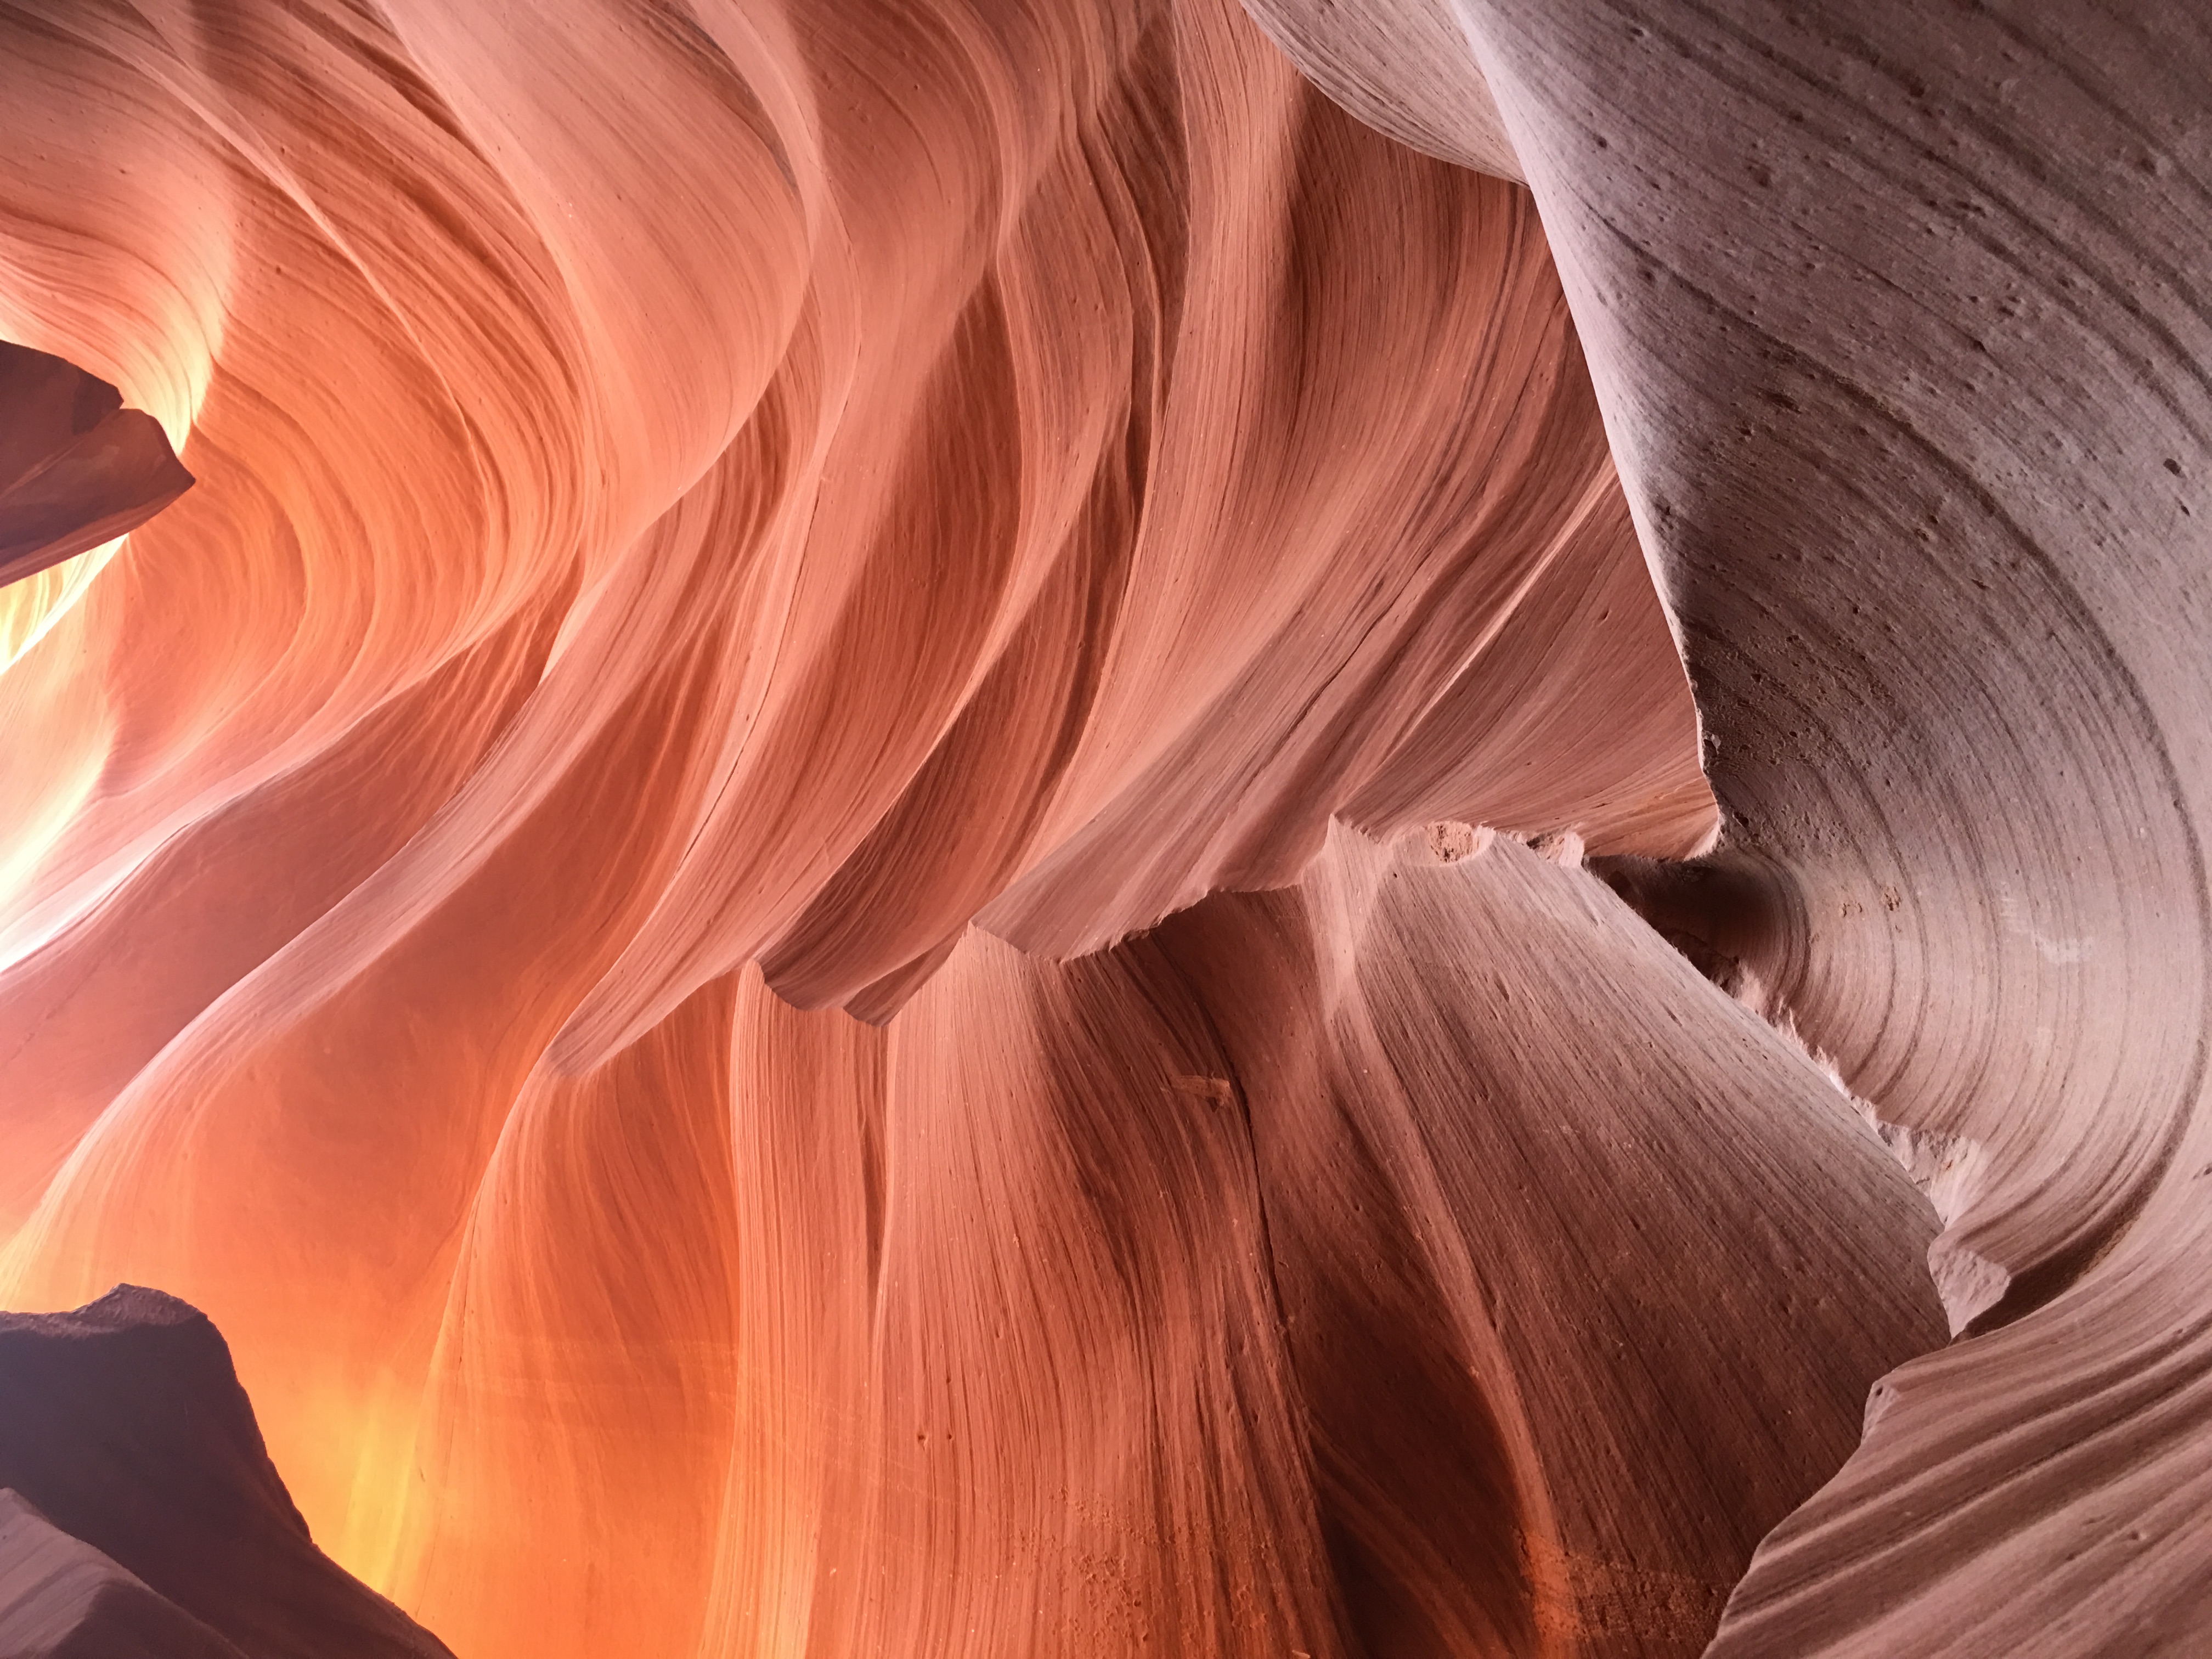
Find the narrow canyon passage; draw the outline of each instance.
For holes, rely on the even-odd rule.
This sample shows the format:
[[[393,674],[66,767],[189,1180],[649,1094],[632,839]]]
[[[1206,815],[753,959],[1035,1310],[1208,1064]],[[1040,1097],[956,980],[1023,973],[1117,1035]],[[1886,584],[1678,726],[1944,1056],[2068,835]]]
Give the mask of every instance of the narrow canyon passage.
[[[2191,284],[2212,224],[2212,40],[2175,6],[1798,9],[1670,0],[0,0],[0,1306],[70,1320],[0,1319],[0,1401],[39,1400],[0,1456],[1,1638],[33,1582],[216,1655],[1200,1656],[2180,1655],[2212,1636],[2199,1492],[2212,1474],[2201,802],[2212,799],[2201,478],[2212,475],[2212,313]],[[70,1471],[193,1469],[257,1551],[163,1556]],[[173,1457],[144,1399],[220,1401],[227,1449]]]

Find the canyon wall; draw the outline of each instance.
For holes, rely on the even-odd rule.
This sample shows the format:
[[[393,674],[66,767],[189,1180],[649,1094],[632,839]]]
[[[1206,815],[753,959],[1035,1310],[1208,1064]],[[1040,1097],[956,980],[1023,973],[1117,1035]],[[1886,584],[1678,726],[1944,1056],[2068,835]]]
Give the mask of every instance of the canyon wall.
[[[36,429],[134,436],[45,520],[0,496],[11,582],[0,590],[0,1306],[68,1309],[125,1279],[180,1295],[216,1322],[313,1540],[464,1656],[1692,1655],[2172,1651],[2201,1632],[2204,1419],[2202,765],[2196,478],[2212,465],[2189,254],[2203,241],[2195,26],[2152,8],[2099,22],[1990,9],[1826,24],[1758,5],[1158,0],[599,0],[529,12],[422,0],[55,3],[0,8],[0,334],[113,389]]]

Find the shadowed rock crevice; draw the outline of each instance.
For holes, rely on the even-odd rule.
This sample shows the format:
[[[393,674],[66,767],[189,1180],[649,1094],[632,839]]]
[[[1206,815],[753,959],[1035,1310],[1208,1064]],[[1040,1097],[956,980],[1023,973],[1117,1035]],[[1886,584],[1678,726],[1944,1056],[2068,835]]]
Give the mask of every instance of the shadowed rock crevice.
[[[221,1334],[191,1306],[158,1291],[125,1285],[72,1313],[0,1316],[0,1650],[86,1659],[452,1659],[446,1648],[320,1553],[271,1465]]]
[[[160,424],[141,410],[125,409],[118,389],[57,357],[0,340],[0,586],[15,582],[134,530],[183,494],[195,481],[177,459]]]

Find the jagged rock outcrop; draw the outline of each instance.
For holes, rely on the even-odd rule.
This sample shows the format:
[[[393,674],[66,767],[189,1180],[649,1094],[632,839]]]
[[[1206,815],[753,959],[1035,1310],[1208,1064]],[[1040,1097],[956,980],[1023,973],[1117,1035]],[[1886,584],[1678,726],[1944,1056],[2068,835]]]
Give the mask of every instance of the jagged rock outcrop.
[[[155,1291],[125,1285],[70,1314],[0,1315],[0,1651],[100,1659],[451,1659],[446,1648],[320,1553],[270,1462],[219,1332],[189,1305]]]
[[[117,388],[52,356],[0,340],[0,585],[11,584],[128,533],[177,498],[194,482],[177,459],[159,423],[141,410],[123,409]]]

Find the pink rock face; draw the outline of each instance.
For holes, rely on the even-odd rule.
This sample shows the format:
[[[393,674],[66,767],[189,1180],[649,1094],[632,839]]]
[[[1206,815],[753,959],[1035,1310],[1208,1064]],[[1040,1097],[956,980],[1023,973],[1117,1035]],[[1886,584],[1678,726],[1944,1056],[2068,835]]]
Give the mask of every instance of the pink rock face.
[[[2211,40],[2190,7],[1861,7],[1825,18],[1748,5],[1464,3],[1465,38],[1546,217],[1634,509],[1685,646],[1728,824],[1722,853],[1695,877],[1631,868],[1623,885],[1831,1056],[1948,1224],[1929,1260],[1957,1342],[1884,1379],[1863,1443],[1835,1480],[1767,1540],[1722,1622],[1716,1656],[2189,1653],[2212,1644],[2212,1533],[2203,1503],[2212,1461],[2212,1358],[2204,1316],[2212,1119],[2203,1097],[2207,931],[2202,826],[2212,803],[2201,482],[2212,461],[2203,365],[2212,349],[2199,290]]]
[[[589,0],[554,7],[239,0],[0,18],[0,325],[149,411],[199,482],[122,544],[0,592],[0,1304],[66,1309],[124,1279],[183,1295],[221,1325],[246,1389],[184,1437],[228,1474],[128,1549],[68,1510],[81,1460],[57,1462],[17,1527],[42,1585],[135,1581],[255,1656],[292,1650],[209,1611],[241,1578],[186,1547],[239,1490],[308,1583],[368,1583],[468,1658],[1589,1656],[2160,1652],[2202,1639],[2201,1146],[2200,598],[2190,549],[2200,470],[2194,46],[1964,11],[1850,31],[1687,6],[1203,0]],[[114,462],[70,537],[0,495],[0,543],[71,551],[173,475]],[[53,399],[7,394],[0,431],[56,432]]]

